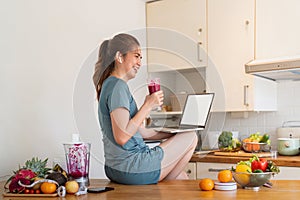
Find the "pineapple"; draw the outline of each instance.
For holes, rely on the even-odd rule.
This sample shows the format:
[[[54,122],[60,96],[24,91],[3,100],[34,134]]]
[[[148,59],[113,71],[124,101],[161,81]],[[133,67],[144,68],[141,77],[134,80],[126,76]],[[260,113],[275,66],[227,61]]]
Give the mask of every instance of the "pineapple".
[[[52,169],[46,167],[48,159],[47,157],[43,162],[40,158],[39,160],[36,156],[36,158],[32,158],[32,160],[28,160],[25,162],[25,166],[21,167],[24,169],[29,169],[35,173],[37,177],[44,178],[45,178],[46,175],[50,173],[48,172]]]

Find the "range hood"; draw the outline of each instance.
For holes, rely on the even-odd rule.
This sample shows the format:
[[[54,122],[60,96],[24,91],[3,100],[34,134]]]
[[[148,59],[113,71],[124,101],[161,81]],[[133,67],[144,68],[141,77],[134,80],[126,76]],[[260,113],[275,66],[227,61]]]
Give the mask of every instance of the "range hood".
[[[296,55],[298,56],[281,57],[269,59],[254,60],[249,62],[250,63],[245,64],[245,72],[249,74],[252,74],[257,76],[275,81],[293,80],[294,81],[300,80],[300,55]]]

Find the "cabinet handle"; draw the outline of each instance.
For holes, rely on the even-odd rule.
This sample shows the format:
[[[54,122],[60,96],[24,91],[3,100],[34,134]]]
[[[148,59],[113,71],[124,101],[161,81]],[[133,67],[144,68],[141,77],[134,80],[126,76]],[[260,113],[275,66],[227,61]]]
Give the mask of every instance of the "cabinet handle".
[[[228,170],[226,169],[221,169],[209,168],[208,171],[211,172],[219,172],[223,170]]]
[[[202,42],[198,42],[197,45],[197,60],[200,62],[202,62],[201,56],[200,51],[201,53],[201,48]]]
[[[191,174],[192,171],[189,169],[185,172],[188,174]]]
[[[244,88],[244,104],[245,106],[249,106],[248,97],[248,93],[249,85],[245,85]]]

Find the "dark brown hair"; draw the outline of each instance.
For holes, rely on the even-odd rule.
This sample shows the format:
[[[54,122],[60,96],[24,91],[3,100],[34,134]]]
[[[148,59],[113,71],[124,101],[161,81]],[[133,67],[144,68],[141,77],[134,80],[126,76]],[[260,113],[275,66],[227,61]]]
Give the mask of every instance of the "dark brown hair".
[[[121,55],[125,56],[127,52],[134,50],[134,48],[139,47],[140,45],[137,39],[134,37],[128,34],[121,33],[113,37],[112,39],[103,41],[99,49],[98,60],[96,64],[95,65],[95,72],[94,70],[93,80],[97,94],[97,99],[99,100],[101,90],[104,80],[108,78],[113,71],[115,66],[115,56],[117,52],[121,52]]]

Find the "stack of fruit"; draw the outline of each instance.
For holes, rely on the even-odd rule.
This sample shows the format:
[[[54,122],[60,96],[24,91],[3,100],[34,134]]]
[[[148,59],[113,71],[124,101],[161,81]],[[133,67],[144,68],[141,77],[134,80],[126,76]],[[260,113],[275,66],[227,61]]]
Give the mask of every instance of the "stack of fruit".
[[[199,188],[204,191],[209,191],[214,189],[219,190],[233,190],[237,189],[237,186],[235,182],[234,183],[232,178],[233,178],[231,170],[222,170],[218,173],[217,177],[218,181],[213,181],[212,179],[208,178],[201,179],[199,183]]]
[[[20,168],[16,171],[14,171],[14,175],[9,178],[5,184],[5,188],[9,190],[10,193],[23,194],[51,194],[55,193],[60,186],[65,186],[66,192],[72,194],[76,193],[79,189],[79,185],[76,181],[72,180],[68,180],[68,176],[65,170],[63,170],[58,164],[52,169],[47,167],[47,163],[48,159],[43,160],[36,158],[32,158],[31,160],[27,160],[24,166]]]
[[[244,161],[240,161],[237,163],[236,168],[232,168],[231,170],[224,170],[220,171],[216,177],[218,181],[215,181],[209,178],[205,178],[200,180],[199,184],[199,188],[203,191],[209,191],[214,189],[219,190],[234,190],[238,188],[236,182],[243,186],[255,186],[255,184],[259,184],[259,182],[264,181],[262,184],[266,183],[269,179],[265,179],[263,175],[269,174],[270,176],[266,176],[266,178],[269,178],[272,174],[276,174],[280,172],[279,168],[273,161],[264,159],[265,158],[259,158],[256,154],[248,160]]]

